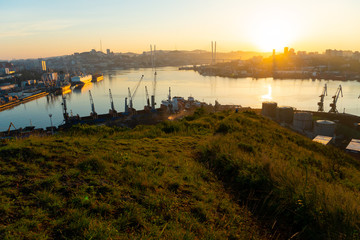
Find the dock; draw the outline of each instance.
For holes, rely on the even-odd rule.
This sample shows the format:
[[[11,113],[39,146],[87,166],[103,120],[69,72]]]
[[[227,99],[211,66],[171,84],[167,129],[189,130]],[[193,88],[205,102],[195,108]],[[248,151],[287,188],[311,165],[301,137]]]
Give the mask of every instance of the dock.
[[[48,92],[40,92],[35,94],[34,94],[30,96],[22,98],[0,105],[0,112],[17,106],[21,104],[26,103],[31,101],[45,96],[49,94]]]

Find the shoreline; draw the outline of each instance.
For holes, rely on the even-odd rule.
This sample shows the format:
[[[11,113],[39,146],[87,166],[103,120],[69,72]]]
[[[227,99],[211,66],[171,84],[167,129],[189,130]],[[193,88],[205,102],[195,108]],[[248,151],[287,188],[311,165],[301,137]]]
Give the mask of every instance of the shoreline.
[[[253,74],[247,73],[237,73],[236,71],[224,73],[223,72],[219,73],[217,68],[213,67],[209,65],[204,66],[182,67],[177,68],[180,71],[191,71],[191,70],[196,72],[202,76],[211,76],[229,78],[237,79],[240,78],[251,78],[255,79],[264,78],[272,78],[275,80],[311,80],[315,81],[315,80],[338,81],[356,81],[360,82],[360,78],[357,74],[356,77],[349,77],[345,74],[346,75],[340,74],[341,75],[333,74],[321,74],[317,76],[312,76],[311,73],[275,73],[277,74],[271,73],[257,73]]]

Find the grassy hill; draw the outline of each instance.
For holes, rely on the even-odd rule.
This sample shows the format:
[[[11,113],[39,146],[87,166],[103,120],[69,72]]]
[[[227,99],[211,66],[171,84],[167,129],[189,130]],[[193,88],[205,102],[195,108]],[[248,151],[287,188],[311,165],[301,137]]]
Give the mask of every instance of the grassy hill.
[[[206,113],[200,108],[195,114],[178,121],[167,122],[154,126],[139,126],[133,129],[87,126],[75,126],[70,131],[43,138],[33,137],[21,140],[3,141],[0,148],[0,239],[10,239],[217,239],[358,239],[360,222],[359,210],[360,166],[353,158],[330,146],[323,146],[281,127],[269,120],[249,111],[238,113],[228,112]]]

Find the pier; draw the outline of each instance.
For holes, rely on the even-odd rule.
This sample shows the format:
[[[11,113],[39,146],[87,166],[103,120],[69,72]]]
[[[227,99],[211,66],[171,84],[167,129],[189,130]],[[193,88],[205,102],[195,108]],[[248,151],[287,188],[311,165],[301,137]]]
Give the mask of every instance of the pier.
[[[15,101],[8,102],[4,104],[0,105],[0,112],[17,106],[21,104],[26,103],[31,101],[48,95],[50,93],[46,92],[41,92],[39,93],[33,94],[33,95],[18,99],[14,100]]]

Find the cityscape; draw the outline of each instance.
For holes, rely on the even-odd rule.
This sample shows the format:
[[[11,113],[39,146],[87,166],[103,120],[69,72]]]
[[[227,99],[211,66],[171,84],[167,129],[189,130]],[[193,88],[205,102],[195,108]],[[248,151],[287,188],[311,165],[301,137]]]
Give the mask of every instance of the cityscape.
[[[358,51],[327,50],[323,53],[300,51],[296,52],[293,48],[285,47],[283,52],[277,54],[275,50],[271,53],[241,52],[217,53],[203,50],[185,51],[166,51],[160,50],[156,52],[156,67],[176,66],[184,70],[194,70],[205,76],[216,76],[236,78],[242,78],[247,77],[256,78],[293,79],[320,79],[345,81],[350,80],[360,80],[360,55]],[[23,95],[23,90],[30,89],[44,90],[48,92],[60,92],[60,88],[70,81],[70,76],[89,73],[94,74],[98,72],[115,69],[148,68],[153,67],[153,51],[145,51],[141,54],[131,53],[115,53],[107,49],[106,53],[92,49],[92,51],[63,56],[42,59],[29,59],[0,62],[0,75],[1,103],[11,102],[9,95],[18,99]]]
[[[5,2],[0,0],[0,205],[0,239],[281,239],[360,239],[360,233],[360,49],[358,45],[360,34],[355,31],[360,3],[351,0],[335,1],[242,0],[208,1],[141,1],[89,0],[51,2],[39,0]]]

